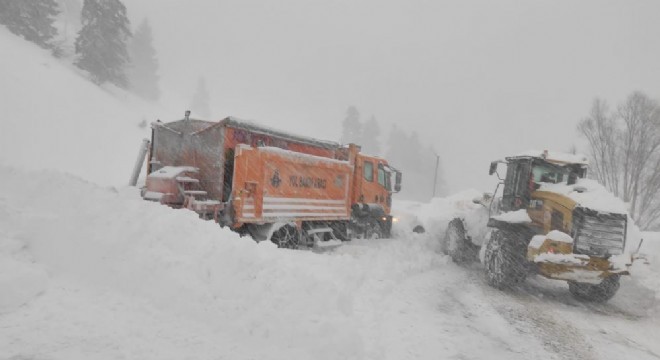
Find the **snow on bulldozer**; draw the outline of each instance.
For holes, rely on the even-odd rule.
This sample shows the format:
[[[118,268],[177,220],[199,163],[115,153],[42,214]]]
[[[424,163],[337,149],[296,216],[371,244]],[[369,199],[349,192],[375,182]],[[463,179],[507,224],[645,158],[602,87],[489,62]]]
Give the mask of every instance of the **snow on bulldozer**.
[[[491,286],[501,289],[510,288],[523,281],[531,272],[552,279],[567,281],[571,295],[582,300],[604,302],[613,297],[619,288],[620,275],[628,275],[634,257],[626,251],[629,218],[625,204],[597,182],[586,177],[588,163],[585,157],[578,155],[536,151],[531,151],[491,163],[489,173],[497,175],[499,181],[494,194],[485,194],[473,202],[483,205],[475,214],[453,219],[448,225],[444,240],[445,251],[457,263],[482,260],[487,280]],[[500,164],[506,164],[506,175],[502,179],[497,169]],[[502,196],[495,196],[502,186]]]

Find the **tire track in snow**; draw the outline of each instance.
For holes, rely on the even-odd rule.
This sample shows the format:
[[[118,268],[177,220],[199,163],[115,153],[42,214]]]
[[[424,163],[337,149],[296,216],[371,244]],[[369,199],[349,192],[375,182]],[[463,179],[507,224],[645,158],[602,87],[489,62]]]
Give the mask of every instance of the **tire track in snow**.
[[[483,270],[480,266],[476,265],[470,268],[464,267],[473,281],[481,284],[485,296],[492,300],[493,306],[504,319],[516,329],[519,333],[532,335],[541,343],[545,350],[556,355],[559,359],[572,360],[597,359],[593,352],[593,347],[585,338],[581,331],[575,327],[568,321],[564,319],[547,304],[541,302],[528,293],[522,292],[517,288],[510,291],[500,291],[489,286],[484,279]]]
[[[440,260],[421,266],[414,266],[403,272],[391,272],[370,267],[373,271],[363,275],[355,307],[356,312],[361,312],[362,334],[367,341],[366,354],[368,359],[425,358],[451,358],[462,359],[477,358],[485,354],[494,359],[559,359],[563,360],[613,358],[609,348],[600,348],[605,343],[618,343],[624,351],[640,354],[642,358],[659,358],[654,349],[626,331],[620,332],[620,326],[628,327],[645,318],[626,303],[589,304],[574,300],[562,283],[533,276],[513,291],[503,292],[492,288],[486,283],[481,265],[456,266],[438,253],[433,253]],[[389,246],[399,247],[404,244],[375,244],[361,243],[356,247],[346,247],[342,253],[349,252],[365,261],[389,262],[396,267],[410,261],[415,252],[432,252],[434,248],[425,246],[393,252]],[[607,327],[615,320],[615,327]]]
[[[504,318],[519,331],[523,333],[531,333],[540,340],[545,349],[559,356],[560,359],[570,360],[597,359],[593,352],[593,347],[587,341],[582,333],[568,322],[558,316],[551,310],[547,307],[543,307],[524,297],[509,294],[516,302],[497,304],[495,307]]]
[[[365,354],[368,359],[435,359],[439,358],[464,359],[493,358],[498,359],[560,359],[544,349],[536,337],[521,332],[502,317],[483,291],[484,283],[450,262],[448,258],[433,251],[432,247],[408,243],[417,249],[400,249],[404,244],[394,240],[387,240],[395,243],[369,244],[357,242],[340,250],[335,254],[350,254],[372,263],[367,273],[361,273],[353,307],[355,314],[360,314],[360,332],[365,340]],[[388,272],[391,267],[402,271]],[[429,256],[437,260],[428,262]],[[385,267],[379,269],[385,259]],[[425,264],[418,264],[419,259]]]

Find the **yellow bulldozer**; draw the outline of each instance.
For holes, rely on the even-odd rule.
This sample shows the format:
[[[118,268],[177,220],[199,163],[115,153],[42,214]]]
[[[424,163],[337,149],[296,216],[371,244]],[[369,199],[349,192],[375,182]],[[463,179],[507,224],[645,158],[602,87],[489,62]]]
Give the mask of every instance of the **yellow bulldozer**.
[[[491,163],[489,173],[497,175],[499,181],[495,192],[473,200],[484,206],[480,211],[488,211],[488,216],[456,218],[449,223],[444,240],[446,252],[458,263],[470,261],[479,258],[483,262],[488,283],[499,289],[509,288],[524,280],[529,273],[536,273],[552,279],[568,281],[570,292],[578,299],[592,301],[606,301],[613,297],[619,288],[620,276],[629,274],[628,269],[632,262],[632,256],[625,253],[628,223],[626,205],[594,180],[586,179],[588,161],[584,157],[572,154],[550,153],[546,151],[531,151]],[[500,164],[506,164],[506,174],[503,179],[497,170]],[[487,224],[475,224],[474,222],[484,218],[488,219]],[[500,187],[503,187],[501,196],[494,196]]]

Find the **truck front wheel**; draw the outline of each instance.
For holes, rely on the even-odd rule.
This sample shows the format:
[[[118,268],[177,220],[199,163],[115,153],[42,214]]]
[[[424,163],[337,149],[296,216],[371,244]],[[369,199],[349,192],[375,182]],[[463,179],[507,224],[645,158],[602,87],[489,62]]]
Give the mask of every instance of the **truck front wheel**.
[[[484,259],[487,282],[492,286],[499,289],[504,289],[509,288],[523,281],[526,277],[527,270],[525,264],[526,260],[525,255],[526,246],[517,237],[513,232],[498,230],[494,230],[486,246]]]
[[[454,218],[448,225],[445,235],[443,247],[443,252],[451,257],[454,262],[459,264],[471,262],[477,258],[477,249],[472,245],[470,240],[466,233],[463,221],[459,218]]]
[[[365,230],[365,238],[368,239],[380,239],[384,237],[384,233],[383,232],[382,227],[377,221],[373,221],[368,224]]]
[[[611,275],[603,280],[600,284],[590,284],[574,282],[568,282],[569,290],[574,297],[580,300],[595,302],[605,302],[611,299],[617,292],[620,286],[620,275]]]

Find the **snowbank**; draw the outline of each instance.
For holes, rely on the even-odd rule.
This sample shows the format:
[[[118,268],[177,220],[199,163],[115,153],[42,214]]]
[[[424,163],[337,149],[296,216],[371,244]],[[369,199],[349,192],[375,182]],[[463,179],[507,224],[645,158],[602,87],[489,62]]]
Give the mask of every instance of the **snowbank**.
[[[388,283],[443,262],[433,251],[428,251],[429,241],[382,242],[387,251],[355,255],[340,249],[332,256],[310,252],[278,249],[270,242],[255,243],[213,223],[199,220],[193,212],[173,209],[141,200],[136,188],[103,188],[72,176],[50,171],[27,172],[0,166],[0,210],[0,271],[0,302],[7,327],[0,327],[0,358],[13,356],[28,349],[49,349],[50,357],[66,358],[68,349],[58,344],[68,337],[81,342],[99,343],[88,349],[83,346],[75,346],[81,357],[119,358],[121,351],[104,348],[108,344],[131,346],[129,353],[135,354],[140,345],[131,341],[131,333],[121,329],[125,326],[147,332],[161,325],[153,319],[168,319],[168,326],[199,330],[205,346],[213,353],[229,355],[233,358],[361,359],[365,350],[355,315],[366,310],[356,299],[356,293],[370,273]],[[192,345],[174,342],[153,353],[153,336],[142,334],[152,354],[143,354],[148,358],[181,358],[169,353]],[[137,312],[146,325],[124,325]],[[173,330],[156,330],[174,337]]]
[[[478,241],[485,236],[484,229],[488,219],[488,210],[482,205],[473,203],[473,199],[482,197],[483,193],[476,190],[471,189],[443,198],[434,198],[428,203],[421,203],[409,201],[400,201],[394,200],[392,212],[394,216],[407,218],[415,221],[405,221],[394,225],[394,229],[395,233],[409,233],[411,228],[410,224],[421,223],[432,238],[443,239],[449,221],[457,217],[466,220],[467,231],[472,237]]]
[[[660,300],[660,232],[645,232],[640,235],[644,240],[639,252],[644,258],[633,262],[632,273],[633,277],[646,287],[655,291],[657,300]]]
[[[533,334],[522,335],[503,318],[500,308],[518,300],[490,288],[472,272],[455,266],[437,251],[437,238],[426,234],[391,240],[360,240],[323,253],[278,249],[268,241],[260,244],[197,218],[193,212],[172,209],[141,200],[136,188],[103,188],[70,175],[50,171],[28,172],[0,166],[0,275],[0,358],[105,359],[128,358],[153,359],[209,358],[253,359],[404,359],[413,352],[425,357],[468,355],[474,358],[524,359],[530,351],[539,351],[540,357],[549,357]],[[477,208],[471,201],[476,193],[467,193],[410,207],[420,211],[415,214],[430,223],[443,217],[440,227],[446,226],[445,220]]]

